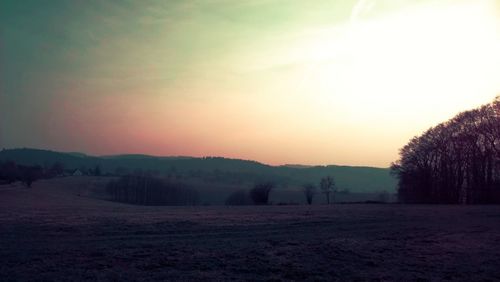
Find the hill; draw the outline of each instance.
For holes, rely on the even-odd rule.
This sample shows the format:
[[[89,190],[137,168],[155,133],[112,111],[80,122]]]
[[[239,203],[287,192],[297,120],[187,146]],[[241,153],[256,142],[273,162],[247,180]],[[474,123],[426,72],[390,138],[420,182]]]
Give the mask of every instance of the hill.
[[[163,157],[143,155],[90,156],[82,153],[67,153],[45,150],[24,148],[22,149],[5,149],[0,152],[0,161],[10,160],[20,164],[49,166],[57,162],[63,164],[65,168],[70,169],[78,168],[82,170],[99,166],[104,173],[113,174],[121,174],[146,172],[156,175],[172,177],[179,179],[197,179],[211,183],[239,184],[252,183],[259,181],[270,180],[278,183],[281,187],[296,188],[305,183],[318,183],[320,178],[329,175],[333,176],[340,190],[347,190],[353,193],[376,193],[384,190],[390,193],[395,192],[396,180],[391,176],[388,168],[360,167],[331,165],[325,166],[308,166],[296,165],[272,166],[249,160],[233,159],[218,157],[205,157],[201,158],[189,157]]]

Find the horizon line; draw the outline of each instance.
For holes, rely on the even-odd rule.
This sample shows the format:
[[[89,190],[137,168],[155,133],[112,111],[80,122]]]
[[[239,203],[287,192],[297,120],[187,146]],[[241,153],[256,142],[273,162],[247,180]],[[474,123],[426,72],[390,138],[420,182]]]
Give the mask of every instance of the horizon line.
[[[0,152],[6,150],[18,150],[25,149],[42,151],[46,151],[58,153],[71,154],[81,154],[90,157],[104,158],[108,157],[131,156],[135,155],[140,156],[155,158],[189,158],[193,159],[216,158],[221,158],[229,160],[236,160],[252,162],[272,167],[300,166],[304,166],[304,168],[321,167],[335,166],[340,167],[372,168],[381,169],[389,169],[391,166],[385,167],[374,166],[364,165],[356,165],[334,164],[315,164],[313,165],[297,163],[291,163],[279,164],[275,165],[251,159],[228,157],[222,156],[208,155],[200,156],[178,155],[160,155],[140,153],[124,153],[104,155],[97,155],[89,154],[85,152],[77,151],[62,151],[51,149],[46,149],[30,147],[2,147],[2,150]]]

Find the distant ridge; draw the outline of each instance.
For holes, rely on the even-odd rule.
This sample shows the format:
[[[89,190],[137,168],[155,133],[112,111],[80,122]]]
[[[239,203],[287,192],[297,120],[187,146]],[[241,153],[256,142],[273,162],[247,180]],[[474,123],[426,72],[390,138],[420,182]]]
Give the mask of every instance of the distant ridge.
[[[78,157],[89,157],[89,155],[83,153],[77,152],[66,152],[67,154]]]
[[[315,167],[310,165],[293,164],[286,164],[284,165],[279,166],[281,167],[296,168],[302,169],[305,168]]]
[[[395,192],[396,179],[391,176],[388,168],[360,167],[331,165],[323,166],[311,166],[296,164],[277,166],[273,166],[250,160],[232,159],[220,157],[204,157],[200,158],[183,156],[173,157],[154,156],[141,154],[132,154],[101,156],[90,156],[83,153],[77,153],[73,152],[67,153],[45,150],[26,148],[20,149],[5,149],[0,152],[0,161],[10,160],[20,164],[49,166],[57,162],[61,163],[67,168],[93,168],[98,165],[104,173],[114,173],[118,171],[150,171],[161,175],[174,174],[180,177],[188,178],[192,177],[207,179],[218,182],[250,183],[265,180],[270,180],[288,186],[294,186],[299,187],[306,183],[318,183],[319,179],[327,175],[333,175],[340,189],[365,193],[381,191]]]
[[[121,154],[117,155],[108,155],[98,156],[105,159],[148,159],[152,158],[161,159],[190,159],[194,157],[184,156],[156,156],[144,154]]]

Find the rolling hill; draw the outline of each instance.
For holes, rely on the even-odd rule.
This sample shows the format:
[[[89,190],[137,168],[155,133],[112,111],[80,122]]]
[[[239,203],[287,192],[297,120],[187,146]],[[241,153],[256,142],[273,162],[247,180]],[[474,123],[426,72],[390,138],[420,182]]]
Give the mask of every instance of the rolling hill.
[[[68,153],[45,150],[23,148],[21,149],[5,149],[0,152],[0,161],[10,160],[20,164],[29,165],[39,165],[48,167],[57,162],[63,164],[65,168],[70,169],[78,168],[83,170],[99,166],[104,173],[115,174],[146,172],[158,175],[187,179],[202,179],[206,182],[217,183],[230,183],[234,184],[251,183],[259,181],[273,181],[284,187],[297,187],[305,183],[318,183],[321,178],[327,175],[333,175],[340,190],[347,190],[354,193],[376,193],[382,191],[395,192],[396,180],[391,176],[388,168],[360,167],[331,165],[325,166],[308,166],[294,165],[272,166],[249,160],[231,159],[219,157],[162,157],[143,155],[90,156],[85,154],[72,152]]]

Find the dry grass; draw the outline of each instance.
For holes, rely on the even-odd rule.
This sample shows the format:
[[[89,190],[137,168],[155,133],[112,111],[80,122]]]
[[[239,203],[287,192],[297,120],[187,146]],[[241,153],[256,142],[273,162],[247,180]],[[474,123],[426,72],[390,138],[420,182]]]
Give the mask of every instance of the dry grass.
[[[20,186],[0,186],[0,280],[57,280],[61,281],[80,280],[104,281],[155,280],[189,281],[196,280],[273,280],[278,281],[301,280],[380,280],[399,281],[424,280],[500,280],[500,206],[421,206],[375,205],[220,207],[148,207],[127,205],[100,200],[106,178],[73,177],[36,182],[31,190]]]

